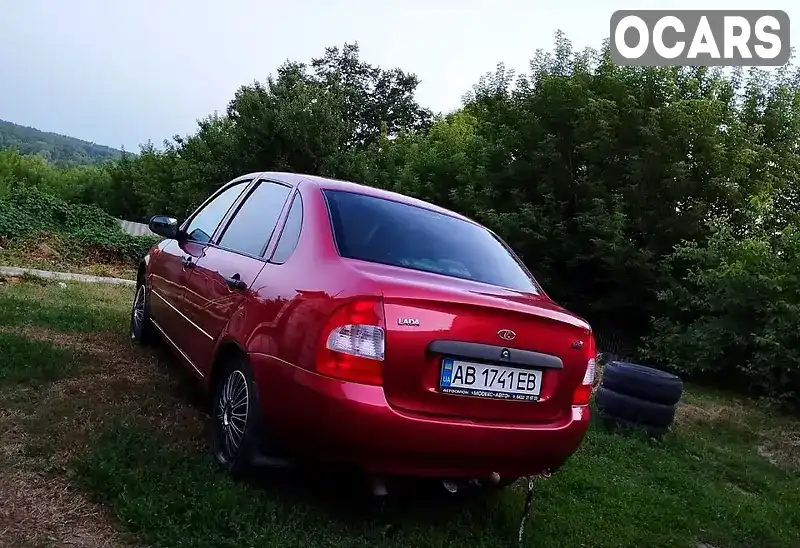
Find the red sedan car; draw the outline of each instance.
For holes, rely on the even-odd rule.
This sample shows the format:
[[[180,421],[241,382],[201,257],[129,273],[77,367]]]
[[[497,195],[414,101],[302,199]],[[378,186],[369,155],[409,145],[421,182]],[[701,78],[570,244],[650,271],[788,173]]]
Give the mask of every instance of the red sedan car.
[[[412,475],[455,481],[491,479],[496,484],[558,468],[577,449],[587,431],[595,364],[595,344],[589,324],[550,300],[509,247],[491,231],[465,217],[423,201],[353,183],[288,173],[253,173],[226,183],[181,224],[173,217],[153,217],[149,227],[164,238],[141,262],[131,317],[131,338],[142,342],[159,334],[213,396],[213,451],[220,463],[233,474],[245,470],[257,456],[282,451],[297,457],[354,464],[376,477]]]

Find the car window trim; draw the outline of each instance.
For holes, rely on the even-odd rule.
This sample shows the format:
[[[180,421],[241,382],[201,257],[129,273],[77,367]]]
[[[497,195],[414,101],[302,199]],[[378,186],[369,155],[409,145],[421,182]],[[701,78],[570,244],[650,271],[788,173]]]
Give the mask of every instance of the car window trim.
[[[221,225],[225,222],[231,211],[242,199],[253,181],[251,177],[247,176],[234,179],[224,184],[214,193],[198,206],[182,224],[180,230],[185,233],[191,223],[196,217],[201,212],[212,202],[231,187],[244,183],[244,186],[242,190],[220,220],[211,235],[209,242],[203,242],[189,238],[186,240],[201,245],[207,245],[212,242]]]
[[[291,190],[296,187],[286,182],[268,178],[258,178],[250,182],[250,187],[243,192],[242,196],[231,208],[221,224],[218,231],[207,245],[222,250],[258,260],[264,262],[268,262],[265,256],[267,250],[275,234],[275,230],[282,220],[285,221],[285,215],[287,211],[287,205],[288,199],[292,194]],[[218,245],[236,215],[249,198],[262,183],[271,183],[286,187],[290,189],[284,202],[277,220],[259,255],[255,255],[236,249],[220,245]]]
[[[303,231],[304,221],[305,209],[300,191],[296,189],[290,199],[288,208],[282,224],[280,232],[276,239],[276,244],[273,248],[268,262],[272,264],[279,265],[285,264],[291,257],[294,253],[298,245]],[[295,200],[298,200],[300,205],[300,229],[297,235],[297,242],[295,243],[295,247],[289,255],[284,261],[280,262],[275,261],[274,256],[278,246],[284,234],[290,213],[295,204]]]
[[[505,249],[530,279],[534,287],[533,293],[537,295],[543,295],[544,291],[536,278],[527,266],[511,247],[500,236],[490,229],[486,227],[482,227],[490,233]]]

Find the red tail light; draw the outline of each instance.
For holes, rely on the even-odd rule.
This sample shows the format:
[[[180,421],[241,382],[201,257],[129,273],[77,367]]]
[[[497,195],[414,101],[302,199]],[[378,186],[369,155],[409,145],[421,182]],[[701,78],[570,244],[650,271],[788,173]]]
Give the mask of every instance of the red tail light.
[[[385,324],[381,299],[359,299],[348,302],[336,310],[329,319],[323,331],[317,354],[316,369],[320,374],[352,382],[376,385],[381,385],[383,381],[383,366],[385,343]]]
[[[587,346],[586,355],[586,368],[585,373],[580,385],[575,390],[573,394],[573,400],[572,404],[575,406],[583,406],[588,405],[594,388],[595,375],[596,371],[596,349],[594,337],[590,334]]]

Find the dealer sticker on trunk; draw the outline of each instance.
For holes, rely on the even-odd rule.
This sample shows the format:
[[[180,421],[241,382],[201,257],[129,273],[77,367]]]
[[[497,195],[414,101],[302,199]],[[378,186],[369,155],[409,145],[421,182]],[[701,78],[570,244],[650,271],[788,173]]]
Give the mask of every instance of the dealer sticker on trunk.
[[[447,358],[443,360],[439,390],[444,393],[498,399],[505,399],[527,401],[538,401],[541,391],[542,371],[522,368],[476,363]]]

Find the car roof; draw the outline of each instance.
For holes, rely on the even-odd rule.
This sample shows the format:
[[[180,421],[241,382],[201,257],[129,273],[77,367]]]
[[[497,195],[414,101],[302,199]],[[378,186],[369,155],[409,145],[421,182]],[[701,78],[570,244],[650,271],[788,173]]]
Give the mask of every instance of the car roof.
[[[315,185],[324,190],[336,190],[357,193],[390,200],[426,209],[477,224],[473,220],[455,212],[428,202],[398,193],[348,181],[305,174],[281,172],[262,172],[252,173],[241,177],[238,179],[251,178],[265,178],[287,183],[295,186],[304,181]]]

